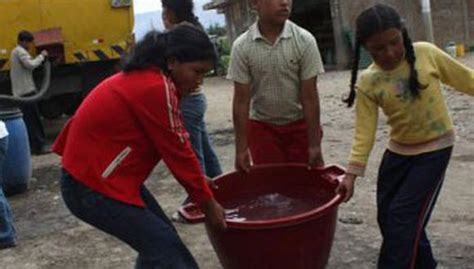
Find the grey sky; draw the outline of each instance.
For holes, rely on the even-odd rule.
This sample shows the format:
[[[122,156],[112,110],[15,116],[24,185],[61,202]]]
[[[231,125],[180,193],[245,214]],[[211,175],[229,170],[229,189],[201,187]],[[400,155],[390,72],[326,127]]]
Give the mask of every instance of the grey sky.
[[[134,0],[134,7],[135,13],[144,13],[154,11],[161,10],[161,1],[159,0]],[[207,3],[211,1],[209,0],[195,0],[195,11],[198,12],[202,10],[202,6]]]

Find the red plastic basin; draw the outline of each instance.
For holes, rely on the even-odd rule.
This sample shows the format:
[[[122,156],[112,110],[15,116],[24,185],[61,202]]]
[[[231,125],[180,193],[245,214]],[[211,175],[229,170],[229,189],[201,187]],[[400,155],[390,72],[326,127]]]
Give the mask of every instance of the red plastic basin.
[[[303,164],[282,164],[274,165],[255,166],[249,173],[234,172],[216,178],[215,183],[219,189],[213,190],[217,200],[227,209],[237,201],[243,202],[267,195],[280,194],[284,197],[303,198],[310,198],[315,204],[307,204],[304,212],[287,213],[283,216],[277,214],[273,217],[262,212],[262,220],[254,215],[248,219],[227,219],[228,229],[222,233],[206,227],[207,233],[223,267],[227,269],[277,268],[286,269],[312,269],[325,268],[329,257],[336,225],[338,205],[342,202],[343,196],[335,194],[335,190],[345,172],[342,167],[334,165],[319,169],[310,170]],[[189,222],[194,223],[203,221],[203,214],[191,203],[181,208],[180,213]]]

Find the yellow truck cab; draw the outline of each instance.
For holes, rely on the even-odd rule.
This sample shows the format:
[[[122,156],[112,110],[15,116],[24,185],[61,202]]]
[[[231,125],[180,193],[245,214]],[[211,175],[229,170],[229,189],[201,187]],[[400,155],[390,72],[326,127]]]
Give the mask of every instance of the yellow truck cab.
[[[120,58],[127,48],[133,41],[133,20],[134,16],[132,0],[83,0],[79,1],[69,0],[0,0],[0,24],[2,28],[0,36],[0,93],[5,94],[11,93],[9,77],[9,60],[12,50],[16,47],[18,33],[23,30],[31,31],[35,38],[35,51],[29,52],[34,55],[46,49],[49,53],[49,59],[53,64],[50,90],[45,99],[40,104],[41,113],[48,118],[56,118],[64,113],[69,114],[73,113],[87,93],[103,79],[117,71]],[[40,78],[42,74],[35,74]]]

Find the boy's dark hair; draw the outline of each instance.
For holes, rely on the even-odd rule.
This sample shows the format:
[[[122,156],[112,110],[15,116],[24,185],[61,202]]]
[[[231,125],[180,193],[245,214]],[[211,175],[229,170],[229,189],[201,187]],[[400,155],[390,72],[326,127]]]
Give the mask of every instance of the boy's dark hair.
[[[409,89],[413,97],[419,97],[419,89],[423,88],[418,79],[418,74],[415,65],[416,59],[413,45],[406,28],[400,16],[396,10],[389,6],[381,4],[377,4],[372,7],[365,10],[357,17],[356,24],[356,32],[354,53],[352,67],[352,72],[350,88],[350,93],[347,99],[343,101],[351,107],[355,101],[356,95],[356,83],[358,75],[359,62],[360,58],[360,49],[372,35],[392,28],[397,28],[402,32],[405,51],[405,57],[410,67]]]
[[[195,15],[193,11],[194,7],[193,0],[161,0],[162,4],[163,7],[170,10],[175,14],[178,21],[176,22],[179,23],[184,22],[188,22],[198,27],[203,29],[203,28],[197,17]]]
[[[217,59],[213,45],[206,34],[196,27],[187,24],[183,24],[177,26],[168,32],[164,33],[152,31],[146,34],[144,38],[133,47],[130,54],[125,56],[123,67],[124,72],[129,72],[135,70],[145,69],[153,66],[157,67],[165,73],[169,74],[167,63],[169,59],[173,58],[182,63],[187,62],[191,62],[203,60],[209,60],[214,64]]]
[[[19,43],[20,42],[32,42],[34,41],[34,37],[31,32],[27,31],[21,31],[18,35],[17,39]]]

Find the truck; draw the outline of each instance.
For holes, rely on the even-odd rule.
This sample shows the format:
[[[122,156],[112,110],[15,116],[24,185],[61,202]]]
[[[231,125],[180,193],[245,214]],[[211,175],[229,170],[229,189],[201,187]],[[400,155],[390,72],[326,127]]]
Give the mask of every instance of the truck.
[[[31,31],[35,38],[35,50],[30,52],[33,56],[46,49],[49,53],[48,59],[52,65],[50,87],[44,98],[39,104],[41,114],[46,118],[51,119],[59,117],[64,114],[72,115],[88,92],[105,78],[118,71],[120,67],[120,59],[134,40],[133,35],[134,17],[133,0],[0,0],[0,24],[2,29],[0,35],[0,94],[11,94],[11,83],[9,79],[10,58],[11,52],[16,46],[18,33],[23,30]],[[35,72],[35,78],[42,79],[41,68]]]

